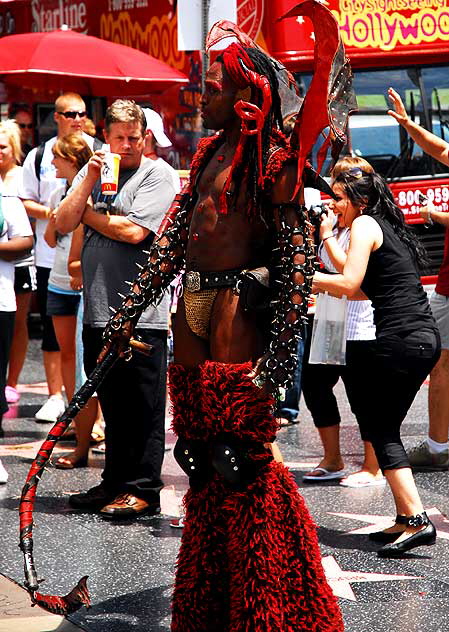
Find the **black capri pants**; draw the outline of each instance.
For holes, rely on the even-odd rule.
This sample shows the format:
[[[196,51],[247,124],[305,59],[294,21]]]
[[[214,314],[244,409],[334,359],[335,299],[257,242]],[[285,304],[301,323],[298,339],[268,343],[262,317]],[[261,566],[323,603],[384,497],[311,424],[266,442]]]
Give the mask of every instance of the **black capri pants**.
[[[341,420],[337,400],[332,390],[340,378],[342,379],[350,406],[359,426],[362,440],[368,441],[369,433],[366,402],[369,383],[366,378],[367,367],[373,362],[376,343],[376,340],[367,340],[347,341],[346,352],[346,365],[309,364],[309,359],[311,335],[309,335],[306,343],[302,373],[302,389],[306,405],[312,416],[316,428],[323,428],[339,424]]]
[[[425,379],[438,361],[441,345],[438,331],[431,329],[420,330],[379,337],[376,342],[374,361],[365,374],[370,384],[369,394],[366,403],[369,433],[368,439],[372,444],[382,471],[409,467],[409,462],[400,437],[400,428],[415,397]]]

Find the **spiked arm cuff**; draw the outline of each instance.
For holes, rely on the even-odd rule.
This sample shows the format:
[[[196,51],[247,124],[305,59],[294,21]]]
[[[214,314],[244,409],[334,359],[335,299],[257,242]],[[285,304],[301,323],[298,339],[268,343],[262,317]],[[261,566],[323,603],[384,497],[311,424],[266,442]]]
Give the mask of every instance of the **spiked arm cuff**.
[[[162,299],[164,292],[185,263],[185,256],[192,200],[189,194],[175,197],[175,201],[161,226],[160,236],[156,237],[151,249],[147,251],[148,257],[147,263],[143,266],[138,265],[140,272],[134,281],[129,283],[131,289],[126,296],[120,295],[123,299],[121,307],[116,311],[107,324],[103,333],[103,338],[107,343],[122,336],[129,338],[129,329],[133,330],[144,310],[150,305],[157,305]],[[166,220],[169,214],[175,214],[173,219]]]
[[[314,270],[315,249],[310,233],[310,225],[305,207],[294,203],[276,205],[275,211],[278,216],[278,246],[275,252],[277,256],[277,266],[275,298],[272,303],[274,317],[272,323],[271,338],[265,360],[263,374],[270,390],[274,392],[278,388],[289,388],[292,384],[298,360],[297,353],[298,342],[301,337],[302,326],[306,320],[308,304]]]

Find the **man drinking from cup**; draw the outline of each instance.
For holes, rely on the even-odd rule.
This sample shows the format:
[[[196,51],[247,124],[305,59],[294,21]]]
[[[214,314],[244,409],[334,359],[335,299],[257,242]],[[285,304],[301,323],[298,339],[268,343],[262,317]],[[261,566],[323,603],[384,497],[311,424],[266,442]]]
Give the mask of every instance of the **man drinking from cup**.
[[[160,224],[176,193],[170,173],[163,161],[154,161],[144,157],[146,122],[142,109],[131,100],[117,100],[108,108],[105,119],[105,138],[111,153],[120,156],[117,189],[117,195],[101,189],[100,174],[104,164],[112,159],[103,150],[97,151],[75,180],[68,194],[59,207],[56,222],[57,230],[66,234],[81,223],[86,227],[82,253],[85,310],[83,335],[86,373],[91,373],[103,346],[102,331],[109,319],[110,311],[121,304],[119,293],[127,294],[128,282],[136,276],[136,264],[142,264],[147,260],[144,251],[148,249]],[[101,516],[107,518],[133,518],[143,513],[157,514],[160,510],[161,471],[164,449],[164,431],[167,333],[168,325],[168,294],[157,307],[147,309],[142,316],[136,331],[142,341],[153,345],[150,357],[135,353],[129,363],[120,358],[97,390],[106,423],[106,457],[102,483],[87,491],[70,497],[70,504],[75,508],[100,511]]]

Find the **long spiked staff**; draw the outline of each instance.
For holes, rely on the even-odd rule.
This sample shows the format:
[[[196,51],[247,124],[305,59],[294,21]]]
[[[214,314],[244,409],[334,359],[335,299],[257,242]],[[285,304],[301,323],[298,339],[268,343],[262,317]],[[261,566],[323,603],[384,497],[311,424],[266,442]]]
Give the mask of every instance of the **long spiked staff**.
[[[185,224],[190,196],[186,194],[177,196],[173,204],[167,212],[159,228],[153,245],[148,253],[148,261],[135,280],[127,297],[123,297],[122,307],[110,320],[105,331],[105,340],[109,342],[100,356],[101,359],[85,383],[74,396],[65,411],[53,427],[40,448],[31,466],[23,489],[19,508],[20,522],[20,547],[24,556],[25,586],[29,593],[33,604],[55,614],[66,615],[74,612],[84,605],[90,607],[90,599],[87,587],[87,576],[83,577],[73,589],[64,597],[42,594],[38,592],[39,582],[33,556],[33,509],[37,486],[55,445],[66,429],[71,421],[86,404],[121,354],[128,357],[133,349],[146,353],[150,352],[151,346],[134,339],[130,339],[130,335],[147,305],[156,303],[162,296],[164,290],[182,266],[184,253],[183,244],[186,238]],[[129,346],[124,351],[119,349],[120,343],[116,344],[115,336],[127,331],[124,336]],[[152,288],[150,279],[157,277],[157,282]]]
[[[31,466],[22,492],[19,510],[20,520],[20,547],[24,556],[25,586],[30,594],[33,605],[38,605],[44,609],[55,614],[65,615],[74,612],[83,605],[90,606],[90,599],[86,584],[87,576],[83,577],[68,595],[62,597],[40,594],[38,591],[39,583],[33,558],[33,541],[32,537],[33,519],[32,515],[35,496],[38,482],[57,442],[64,433],[70,423],[89,400],[119,357],[118,350],[110,349],[85,382],[73,397],[65,411],[54,425],[41,446]],[[151,346],[131,339],[130,344],[132,348],[149,353]]]

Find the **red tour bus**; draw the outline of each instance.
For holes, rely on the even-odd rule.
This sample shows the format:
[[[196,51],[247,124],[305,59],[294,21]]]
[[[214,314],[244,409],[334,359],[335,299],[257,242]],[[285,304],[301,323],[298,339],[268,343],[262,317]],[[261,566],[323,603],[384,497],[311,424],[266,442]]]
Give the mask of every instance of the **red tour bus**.
[[[340,25],[342,38],[354,72],[354,86],[360,110],[350,117],[348,152],[365,158],[388,180],[398,205],[404,213],[408,222],[414,225],[428,251],[432,266],[423,280],[428,290],[434,284],[443,254],[444,230],[440,225],[425,226],[419,215],[419,197],[422,193],[433,202],[436,210],[449,211],[449,168],[435,161],[423,152],[387,112],[390,106],[386,91],[391,85],[399,92],[410,116],[421,125],[449,142],[449,7],[444,0],[329,0],[328,6]],[[278,0],[266,3],[262,34],[268,50],[294,73],[300,87],[305,91],[310,83],[313,57],[313,35],[311,22],[306,18],[293,18],[277,21],[280,16],[297,3],[293,0]]]

